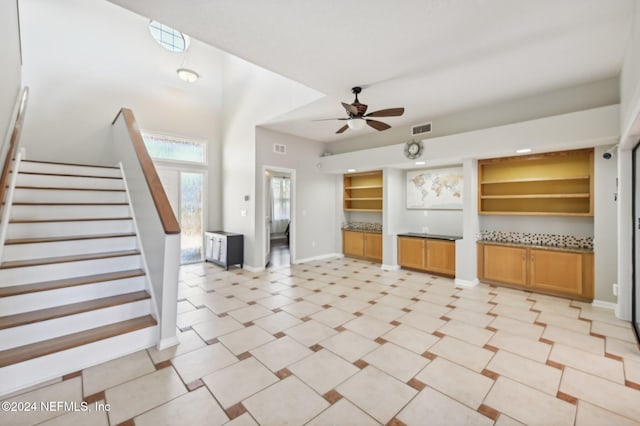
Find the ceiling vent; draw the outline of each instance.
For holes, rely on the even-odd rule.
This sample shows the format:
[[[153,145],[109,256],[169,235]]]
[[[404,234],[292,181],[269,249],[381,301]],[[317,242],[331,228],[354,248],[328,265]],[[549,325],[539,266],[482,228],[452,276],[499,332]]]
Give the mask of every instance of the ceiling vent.
[[[411,127],[411,136],[415,136],[424,134],[429,133],[432,131],[432,124],[431,122],[423,124],[417,125]]]
[[[273,152],[278,154],[282,154],[282,155],[286,154],[286,145],[282,144],[274,144],[273,147]]]

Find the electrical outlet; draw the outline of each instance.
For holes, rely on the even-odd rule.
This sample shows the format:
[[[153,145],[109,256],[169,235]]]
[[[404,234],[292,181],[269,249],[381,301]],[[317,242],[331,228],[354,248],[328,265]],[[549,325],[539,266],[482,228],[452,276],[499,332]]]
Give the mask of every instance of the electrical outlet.
[[[247,210],[244,210],[244,209],[240,211],[240,216],[242,217],[246,217],[247,215]]]
[[[316,240],[312,241],[312,247],[316,247],[316,241],[314,241]]]
[[[427,226],[423,226],[422,229],[422,233],[426,233],[425,234],[429,233],[429,227]]]
[[[612,291],[614,296],[618,296],[618,284],[616,283],[615,282],[612,286]]]

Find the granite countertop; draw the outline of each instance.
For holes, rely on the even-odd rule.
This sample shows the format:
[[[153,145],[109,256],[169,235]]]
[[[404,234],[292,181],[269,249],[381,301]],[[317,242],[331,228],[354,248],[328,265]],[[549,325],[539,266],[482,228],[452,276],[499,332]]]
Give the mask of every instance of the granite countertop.
[[[382,234],[382,230],[375,230],[363,229],[355,227],[342,227],[342,230],[349,231],[362,232],[367,233],[378,234]]]
[[[398,234],[398,236],[413,237],[433,239],[442,240],[447,240],[454,241],[463,238],[460,236],[453,236],[441,235],[421,233],[416,233],[410,232],[408,233]]]
[[[488,245],[496,245],[510,247],[515,247],[530,248],[546,250],[555,251],[559,251],[577,253],[593,253],[592,249],[573,247],[547,246],[543,245],[526,244],[520,243],[506,242],[483,240],[478,240],[477,243]]]

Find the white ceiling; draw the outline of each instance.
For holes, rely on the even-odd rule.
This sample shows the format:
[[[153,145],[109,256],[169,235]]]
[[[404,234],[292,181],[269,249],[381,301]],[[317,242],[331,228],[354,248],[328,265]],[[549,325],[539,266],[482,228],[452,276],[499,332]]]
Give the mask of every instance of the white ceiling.
[[[324,93],[326,97],[268,123],[273,129],[321,141],[332,141],[376,131],[370,129],[333,134],[345,122],[321,121],[315,123],[313,119],[345,116],[339,101],[352,102],[350,87],[358,85],[365,87],[360,99],[371,110],[404,106],[406,110],[403,117],[382,119],[393,126],[417,124],[428,118],[618,75],[621,68],[635,0],[349,0],[302,1],[298,0],[252,0],[236,1],[212,0],[109,0],[128,9],[170,25],[209,44]]]

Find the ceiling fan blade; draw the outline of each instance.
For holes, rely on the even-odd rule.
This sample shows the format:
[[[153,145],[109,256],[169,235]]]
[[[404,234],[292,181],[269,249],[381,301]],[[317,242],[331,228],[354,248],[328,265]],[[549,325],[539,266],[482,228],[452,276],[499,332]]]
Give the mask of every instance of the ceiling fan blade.
[[[404,108],[392,108],[388,109],[385,109],[373,112],[366,115],[368,117],[390,117],[399,116],[403,115],[404,111]]]
[[[343,107],[344,107],[347,112],[353,115],[358,115],[358,109],[356,106],[342,102],[341,103]]]
[[[383,122],[375,120],[366,119],[367,124],[371,127],[379,131],[383,131],[390,128],[391,126]]]
[[[336,131],[336,134],[338,134],[342,133],[348,129],[348,125],[344,125],[344,126],[340,128],[340,129]]]
[[[349,120],[349,118],[329,118],[325,119],[315,119],[310,121],[326,121],[343,120]]]

